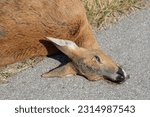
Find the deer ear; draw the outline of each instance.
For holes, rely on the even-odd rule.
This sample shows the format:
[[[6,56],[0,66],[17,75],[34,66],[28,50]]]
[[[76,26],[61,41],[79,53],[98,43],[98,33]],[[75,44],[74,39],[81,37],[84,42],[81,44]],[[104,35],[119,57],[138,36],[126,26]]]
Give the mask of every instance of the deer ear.
[[[51,41],[57,48],[65,54],[69,56],[70,58],[74,52],[76,52],[79,47],[77,46],[75,42],[69,40],[65,40],[51,37],[47,37],[47,39]]]
[[[59,39],[57,38],[47,37],[48,41],[49,40],[57,46],[64,47],[65,46],[69,48],[74,49],[78,47],[75,43],[75,42],[68,40]]]

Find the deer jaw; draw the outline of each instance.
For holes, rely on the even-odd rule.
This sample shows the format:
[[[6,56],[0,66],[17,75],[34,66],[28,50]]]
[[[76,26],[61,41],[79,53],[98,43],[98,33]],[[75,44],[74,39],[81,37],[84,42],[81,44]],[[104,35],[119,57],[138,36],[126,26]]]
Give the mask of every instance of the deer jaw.
[[[89,80],[99,80],[105,77],[110,80],[115,82],[120,83],[124,81],[127,77],[127,76],[124,70],[117,65],[111,58],[99,49],[92,49],[92,50],[80,47],[77,46],[73,41],[67,40],[59,39],[48,37],[49,40],[61,51],[69,57],[72,61],[66,65],[53,70],[49,72],[42,75],[44,77],[52,77],[56,76],[61,77],[71,75],[71,74],[74,75],[78,74],[84,76]]]

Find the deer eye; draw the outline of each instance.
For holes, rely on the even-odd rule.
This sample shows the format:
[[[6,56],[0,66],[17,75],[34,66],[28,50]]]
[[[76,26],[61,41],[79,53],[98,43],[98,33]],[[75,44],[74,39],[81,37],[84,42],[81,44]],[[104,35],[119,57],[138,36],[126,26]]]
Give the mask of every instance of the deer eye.
[[[100,63],[101,61],[99,56],[96,55],[94,56],[96,60]]]

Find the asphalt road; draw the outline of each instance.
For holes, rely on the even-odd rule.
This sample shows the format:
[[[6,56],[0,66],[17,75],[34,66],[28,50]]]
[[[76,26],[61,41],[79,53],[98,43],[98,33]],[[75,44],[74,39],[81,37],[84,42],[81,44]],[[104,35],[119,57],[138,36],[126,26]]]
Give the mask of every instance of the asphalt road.
[[[44,79],[40,77],[41,74],[51,69],[57,67],[60,63],[59,59],[61,62],[65,62],[65,56],[61,55],[58,55],[52,58],[46,58],[41,62],[36,65],[25,70],[10,78],[8,84],[0,85],[0,99],[150,99],[150,8],[145,10],[137,11],[136,13],[132,13],[129,17],[125,17],[125,18],[116,24],[105,30],[96,33],[97,38],[103,49],[117,61],[121,64],[130,76],[130,78],[124,83],[119,85],[104,81],[103,80],[95,82],[91,82],[80,76],[71,77],[65,78],[59,79],[61,78]]]

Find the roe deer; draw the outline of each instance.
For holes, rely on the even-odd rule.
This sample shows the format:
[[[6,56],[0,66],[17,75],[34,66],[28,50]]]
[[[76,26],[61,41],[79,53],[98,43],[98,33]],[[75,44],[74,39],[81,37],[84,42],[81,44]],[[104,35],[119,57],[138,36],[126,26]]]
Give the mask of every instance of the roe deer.
[[[67,64],[42,75],[44,77],[65,76],[70,75],[74,75],[78,74],[84,76],[89,80],[98,80],[104,78],[106,78],[112,81],[119,83],[123,82],[128,76],[123,69],[119,66],[107,55],[102,51],[97,42],[92,32],[91,26],[88,22],[86,15],[86,12],[82,3],[82,0],[8,0],[2,0],[0,3],[0,66],[2,66],[16,62],[24,59],[29,58],[36,56],[43,56],[55,54],[60,51],[67,55],[72,61]]]

